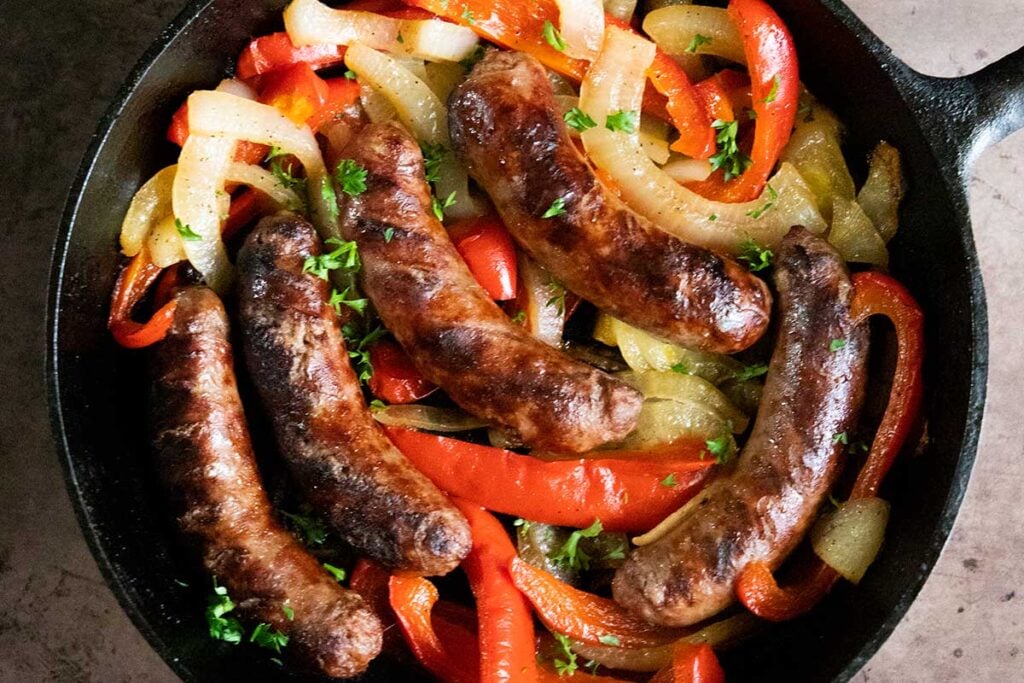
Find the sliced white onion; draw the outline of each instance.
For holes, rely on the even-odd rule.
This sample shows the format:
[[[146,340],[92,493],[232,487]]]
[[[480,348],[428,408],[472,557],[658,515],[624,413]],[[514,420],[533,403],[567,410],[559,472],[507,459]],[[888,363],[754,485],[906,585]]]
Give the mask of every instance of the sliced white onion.
[[[731,424],[732,432],[738,434],[744,432],[750,419],[741,411],[713,384],[698,376],[673,372],[647,371],[649,372],[626,372],[618,376],[641,392],[647,400],[658,399],[680,402],[692,401],[715,411],[727,422]]]
[[[854,184],[840,145],[840,125],[838,120],[826,107],[812,101],[812,116],[798,117],[791,139],[780,155],[781,161],[791,163],[796,169],[815,195],[818,208],[825,220],[831,221],[834,196],[849,200],[854,199]]]
[[[302,199],[291,189],[284,186],[274,174],[260,166],[235,162],[229,168],[227,174],[227,181],[245,185],[258,190],[269,197],[278,208],[299,211],[303,209],[304,205]]]
[[[643,150],[652,161],[660,166],[666,163],[670,158],[669,138],[671,127],[667,122],[648,117],[642,117],[639,130],[639,142]]]
[[[554,292],[552,288],[553,278],[548,272],[526,255],[520,252],[518,259],[518,274],[520,281],[519,306],[526,316],[525,320],[527,329],[534,337],[547,344],[557,348],[561,347],[564,328],[564,314],[552,300]]]
[[[448,62],[427,62],[425,68],[426,76],[425,81],[441,102],[447,102],[450,94],[454,89],[466,76],[466,72],[461,64]]]
[[[605,30],[605,10],[602,0],[555,0],[559,10],[559,25],[562,37],[566,44],[565,54],[575,59],[593,60],[601,49]]]
[[[244,82],[238,79],[228,78],[221,81],[216,90],[220,92],[225,92],[240,97],[251,100],[257,100],[257,94],[254,89]]]
[[[831,228],[828,235],[828,240],[848,262],[873,264],[887,269],[889,256],[885,242],[870,219],[856,201],[843,198],[837,195],[833,199],[833,216]]]
[[[156,265],[162,268],[168,267],[183,260],[187,257],[185,252],[182,238],[177,229],[174,215],[168,214],[165,218],[154,226],[147,236],[145,244],[151,260]]]
[[[294,44],[298,46],[321,44],[350,45],[357,42],[375,49],[404,54],[433,61],[459,61],[470,56],[480,40],[470,28],[438,20],[400,20],[375,13],[331,8],[315,0],[294,0],[284,11],[285,28]]]
[[[444,105],[425,82],[418,78],[393,57],[360,43],[351,44],[345,54],[345,64],[357,74],[359,81],[369,85],[388,100],[395,109],[399,119],[421,143],[444,144],[447,140],[447,115]]]
[[[379,124],[397,120],[398,116],[395,108],[385,96],[375,90],[368,84],[362,83],[360,86],[360,104],[372,123]]]
[[[883,141],[875,149],[871,154],[867,180],[857,196],[857,200],[867,216],[871,219],[882,239],[887,242],[896,234],[899,216],[899,209],[905,190],[905,186],[901,168],[900,154],[894,147]]]
[[[487,422],[456,409],[451,409],[425,405],[408,404],[406,405],[390,405],[372,410],[373,417],[380,423],[391,426],[426,430],[436,432],[450,433],[467,431],[488,426]]]
[[[609,115],[625,111],[640,114],[648,71],[656,55],[656,46],[650,41],[629,31],[611,26],[605,31],[605,39],[602,51],[593,63],[580,87],[580,108],[594,119],[598,127],[590,130],[606,130],[605,124]],[[621,134],[635,143],[638,139],[638,131]]]
[[[673,400],[645,400],[640,412],[636,428],[621,443],[622,449],[633,450],[657,447],[683,439],[694,439],[704,441],[718,439],[728,435],[731,449],[735,450],[735,445],[730,434],[733,427],[718,411],[706,404],[697,400],[675,399]]]
[[[232,280],[232,271],[221,236],[221,226],[229,211],[231,197],[225,190],[226,175],[233,160],[237,137],[214,136],[199,132],[191,123],[194,106],[189,98],[190,134],[180,153],[172,193],[173,212],[177,219],[200,238],[183,240],[184,250],[190,262],[203,276],[209,286],[220,294],[227,292]],[[232,95],[212,93],[237,100],[247,102]]]
[[[478,217],[484,215],[488,212],[488,205],[470,193],[468,172],[465,167],[449,149],[437,169],[437,178],[434,184],[434,191],[436,196],[442,198],[453,197],[455,202],[443,210],[445,217],[456,220]]]
[[[824,515],[811,531],[811,543],[816,554],[827,564],[848,580],[856,584],[860,581],[877,556],[883,542],[890,511],[890,503],[878,498],[861,498],[844,502],[835,510]]]
[[[709,161],[682,157],[681,156],[671,160],[662,167],[663,171],[678,183],[683,184],[691,182],[697,182],[705,180],[711,175],[712,169]]]
[[[149,233],[163,219],[172,214],[171,195],[177,165],[171,165],[159,171],[142,185],[133,197],[122,224],[120,235],[120,243],[123,253],[130,257],[137,255],[142,248]]]
[[[631,21],[637,5],[637,0],[603,0],[603,4],[606,12],[611,15],[622,21],[627,22]]]
[[[658,9],[648,13],[643,23],[644,32],[648,35],[666,52],[673,55],[691,54],[691,46],[695,54],[706,54],[721,57],[740,64],[745,64],[746,60],[741,37],[736,27],[724,9],[697,5],[678,5]],[[698,35],[711,41],[694,41]]]

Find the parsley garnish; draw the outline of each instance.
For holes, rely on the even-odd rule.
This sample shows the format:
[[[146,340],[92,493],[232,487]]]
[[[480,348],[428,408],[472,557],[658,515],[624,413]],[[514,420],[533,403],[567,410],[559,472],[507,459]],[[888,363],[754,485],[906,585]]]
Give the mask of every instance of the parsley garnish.
[[[847,343],[846,339],[832,339],[830,343],[829,350],[832,352],[836,352],[846,347]]]
[[[426,143],[421,146],[421,150],[424,160],[425,174],[425,178],[428,183],[435,183],[440,177],[439,170],[448,152],[447,148],[442,144],[436,144]]]
[[[328,304],[335,309],[335,313],[341,314],[341,305],[345,305],[356,312],[360,315],[364,315],[368,304],[368,299],[364,298],[349,298],[352,294],[352,287],[350,286],[339,292],[335,289],[332,290]]]
[[[234,644],[240,643],[244,632],[240,623],[236,618],[223,616],[235,609],[235,605],[228,594],[227,588],[219,585],[214,577],[213,588],[213,594],[209,598],[205,615],[209,629],[209,634],[211,638]]]
[[[463,10],[461,17],[471,25],[475,25],[476,21],[473,13],[468,7]]]
[[[526,317],[526,312],[520,309],[511,319],[512,323],[521,324],[525,321]]]
[[[348,573],[343,569],[327,563],[322,563],[323,568],[339,583],[345,581]]]
[[[325,542],[327,535],[326,525],[319,519],[315,517],[282,512],[283,515],[302,536],[305,544],[310,547],[319,546]]]
[[[573,676],[578,668],[577,661],[577,655],[571,650],[571,642],[569,638],[563,634],[557,633],[552,633],[560,645],[565,658],[557,657],[553,661],[556,672],[561,676]]]
[[[541,218],[546,219],[560,216],[566,214],[566,203],[564,198],[560,197],[553,201],[549,208],[542,214]]]
[[[778,198],[778,193],[770,183],[766,185],[767,197],[766,203],[756,209],[748,211],[746,215],[750,216],[756,220],[760,218],[769,210],[773,208]]]
[[[613,635],[602,635],[599,637],[599,641],[603,644],[612,646],[617,647],[621,646],[621,642],[619,638]]]
[[[578,107],[574,107],[564,114],[563,119],[570,127],[580,132],[596,127],[597,125],[593,118]]]
[[[343,76],[347,79],[351,80],[355,80],[358,78],[357,73],[350,69],[349,69],[344,72]]]
[[[443,221],[445,216],[445,210],[456,204],[456,191],[452,191],[444,200],[440,200],[437,196],[432,196],[432,209],[434,214],[438,221]]]
[[[268,623],[260,623],[254,629],[250,637],[250,641],[261,647],[272,650],[279,654],[282,647],[287,646],[289,639],[287,635],[274,629]]]
[[[597,518],[594,523],[586,529],[573,531],[561,548],[555,555],[551,557],[552,561],[566,566],[571,569],[588,569],[592,558],[578,545],[583,538],[593,538],[599,535],[603,529],[602,523]]]
[[[338,238],[329,238],[325,243],[336,247],[333,251],[318,255],[312,255],[306,258],[303,265],[303,272],[313,274],[327,281],[329,271],[341,270],[346,273],[354,273],[359,271],[361,267],[361,262],[358,251],[358,244],[354,241],[345,241]]]
[[[386,227],[383,233],[385,243],[390,243],[393,239],[395,235],[395,227]]]
[[[396,38],[397,43],[402,44],[404,44],[404,39],[403,35],[399,32]]]
[[[386,408],[387,406],[382,400],[378,399],[373,399],[369,405],[371,411],[378,411]]]
[[[522,518],[518,518],[513,522],[513,526],[520,528],[524,532],[528,531],[531,525],[531,522]]]
[[[716,464],[722,465],[727,462],[732,453],[732,442],[729,434],[727,433],[713,439],[705,441],[708,453],[716,458]]]
[[[773,253],[770,249],[762,248],[753,241],[748,239],[741,245],[738,259],[746,264],[751,272],[758,272],[768,268],[772,263]]]
[[[286,152],[281,148],[276,146],[272,146],[270,150],[264,159],[264,163],[269,162],[278,157],[286,156]]]
[[[673,488],[678,484],[675,473],[671,473],[661,481],[661,485],[668,487]]]
[[[271,172],[283,187],[294,191],[301,197],[305,196],[306,190],[306,179],[294,176],[292,172],[292,164],[289,163],[287,169],[282,163],[283,154],[278,148],[272,148],[267,158],[271,160]]]
[[[543,36],[545,41],[554,49],[563,53],[567,46],[559,31],[550,20],[545,20],[543,27]]]
[[[203,237],[194,232],[189,225],[182,223],[179,218],[175,218],[175,226],[177,231],[184,241],[201,241]]]
[[[777,74],[773,78],[772,86],[765,98],[763,100],[764,103],[771,103],[775,101],[777,97],[780,85],[780,78]]]
[[[347,345],[350,358],[354,361],[355,369],[361,383],[365,383],[372,377],[373,369],[368,348],[376,341],[386,334],[385,329],[379,325],[361,334],[360,327],[353,323],[348,323],[342,326],[343,337]]]
[[[639,121],[639,116],[638,112],[632,111],[621,110],[612,114],[607,117],[605,127],[614,132],[623,132],[631,134],[636,132]]]
[[[282,611],[288,621],[294,621],[295,614],[293,608],[287,604],[283,604],[282,607]]]
[[[741,382],[748,381],[766,374],[768,370],[768,364],[754,364],[745,366],[734,374],[734,379]]]
[[[547,284],[547,289],[551,296],[546,303],[546,306],[551,306],[555,307],[560,315],[564,315],[565,309],[566,288],[559,282],[553,279]]]
[[[838,444],[840,443],[845,445],[849,444],[847,432],[842,432],[834,435],[832,439],[832,444]]]
[[[674,363],[670,368],[671,371],[679,374],[691,374],[687,365],[683,362]]]
[[[350,159],[344,159],[337,165],[334,176],[336,181],[340,186],[343,192],[352,197],[358,196],[365,192],[367,188],[366,182],[368,175],[368,171],[354,160]]]
[[[708,220],[712,222],[714,222],[718,220],[718,215],[716,214],[712,214],[708,216]]]
[[[718,152],[709,159],[713,171],[720,169],[724,170],[724,179],[727,181],[741,174],[752,164],[752,160],[739,149],[736,138],[739,130],[737,121],[725,121],[717,118],[712,124],[712,128],[718,131],[716,142]]]
[[[694,35],[687,47],[686,51],[690,53],[696,53],[701,46],[713,42],[713,38],[702,35],[698,33]]]

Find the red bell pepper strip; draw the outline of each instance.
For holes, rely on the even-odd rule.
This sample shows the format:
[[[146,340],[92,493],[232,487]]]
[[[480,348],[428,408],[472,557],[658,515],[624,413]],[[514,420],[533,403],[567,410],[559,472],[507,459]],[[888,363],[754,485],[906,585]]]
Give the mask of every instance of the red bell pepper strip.
[[[346,47],[332,44],[318,44],[296,47],[286,32],[279,32],[254,38],[242,52],[237,63],[237,76],[241,79],[246,80],[303,63],[307,64],[315,70],[343,63]]]
[[[514,244],[503,222],[494,215],[457,222],[449,230],[449,236],[476,280],[494,300],[503,301],[514,299],[517,293],[517,258]]]
[[[756,115],[754,144],[751,153],[752,165],[737,178],[725,182],[723,173],[717,172],[708,180],[690,185],[693,190],[709,198],[729,202],[742,202],[754,200],[760,195],[783,149],[790,137],[797,112],[800,89],[797,56],[793,40],[786,26],[770,6],[763,0],[731,0],[727,10],[730,17],[736,24],[742,37],[752,84],[752,106]]]
[[[854,294],[851,304],[851,317],[861,324],[874,314],[889,317],[896,329],[898,348],[897,361],[888,404],[867,459],[856,480],[851,495],[851,499],[876,496],[882,481],[906,442],[918,417],[923,393],[922,371],[924,348],[923,313],[909,291],[893,278],[877,272],[864,272],[853,275]],[[737,582],[737,593],[740,600],[751,612],[763,618],[774,621],[788,620],[806,613],[827,594],[839,577],[838,573],[816,557],[799,581],[784,588],[779,587],[768,566],[763,563],[750,563],[741,573]]]
[[[437,387],[422,376],[403,349],[393,341],[382,339],[371,346],[369,350],[373,373],[369,382],[370,389],[375,396],[390,404],[400,404],[411,403],[421,399],[435,391]]]
[[[187,100],[179,108],[172,117],[166,136],[169,141],[179,146],[183,146],[189,135]],[[266,156],[270,148],[265,145],[240,140],[236,145],[235,160],[241,163],[254,164],[260,163]]]
[[[264,78],[259,93],[259,101],[274,107],[294,122],[301,125],[317,113],[327,103],[329,91],[326,82],[315,73],[308,63],[299,63],[269,74]]]
[[[456,683],[474,683],[480,679],[476,669],[475,652],[449,651],[435,632],[432,620],[432,610],[438,599],[437,589],[431,582],[421,577],[394,575],[389,578],[389,602],[409,648],[424,667],[444,681]]]
[[[681,447],[675,459],[650,462],[614,459],[614,451],[594,453],[592,458],[546,461],[500,449],[402,428],[385,427],[390,439],[420,471],[444,491],[495,511],[543,523],[585,528],[598,518],[608,531],[647,531],[695,495],[709,477],[713,460],[699,460],[705,445]]]
[[[515,585],[530,601],[542,623],[551,631],[563,634],[574,640],[594,645],[606,645],[609,638],[616,638],[618,646],[630,648],[657,647],[674,641],[686,634],[682,631],[653,625],[635,616],[613,600],[582,591],[560,580],[549,573],[518,558],[513,558],[510,567],[510,574]]]
[[[475,504],[455,499],[457,505],[469,523],[473,540],[472,550],[462,564],[476,600],[479,623],[480,663],[480,679],[485,682],[500,681],[535,681],[538,675],[535,654],[534,622],[527,601],[514,585],[508,571],[509,564],[516,555],[516,551],[502,525],[494,516]]]
[[[707,644],[698,644],[681,643],[673,649],[673,659],[672,664],[664,669],[651,679],[650,683],[725,683],[725,674],[712,648]]]
[[[233,195],[230,206],[228,218],[226,219],[222,228],[222,239],[226,241],[233,237],[246,226],[250,224],[264,212],[264,193],[248,188],[243,188]]]
[[[315,132],[319,132],[328,124],[336,120],[358,100],[360,92],[360,87],[357,81],[342,77],[325,80],[328,88],[327,98],[322,107],[306,121],[307,125]]]
[[[132,311],[161,273],[163,269],[151,262],[147,252],[144,247],[121,271],[113,291],[108,323],[108,328],[117,343],[126,348],[142,348],[163,340],[173,321],[176,302],[170,301],[159,308],[146,323],[135,322],[131,317]]]

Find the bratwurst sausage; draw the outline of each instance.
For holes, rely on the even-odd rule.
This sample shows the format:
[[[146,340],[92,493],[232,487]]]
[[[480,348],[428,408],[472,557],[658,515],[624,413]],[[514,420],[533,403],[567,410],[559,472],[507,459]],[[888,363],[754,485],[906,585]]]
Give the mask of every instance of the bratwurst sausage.
[[[475,280],[454,247],[441,223],[433,216],[420,148],[407,132],[395,125],[372,125],[365,128],[343,153],[367,170],[366,191],[343,202],[340,228],[346,239],[357,241],[363,262],[361,282],[382,320],[403,346],[421,373],[446,391],[452,399],[470,413],[513,430],[529,445],[564,452],[581,452],[624,437],[634,428],[642,401],[640,394],[619,380],[571,358],[530,336],[524,329],[512,323]]]
[[[240,312],[247,364],[253,381],[271,417],[280,449],[309,501],[347,542],[388,567],[429,575],[445,574],[455,568],[472,547],[468,524],[452,503],[393,446],[367,408],[359,382],[350,366],[337,315],[328,302],[328,282],[302,270],[306,259],[320,254],[320,241],[310,223],[289,213],[265,218],[248,237],[239,255]]]
[[[548,77],[537,59],[519,52],[491,51],[449,99],[449,126],[455,151],[467,165],[470,173],[490,196],[516,242],[569,289],[614,316],[672,342],[713,352],[732,353],[748,348],[763,334],[769,321],[770,295],[764,283],[733,259],[684,242],[658,229],[603,187],[570,138],[565,124],[558,114]],[[543,217],[561,203],[562,214]]]
[[[177,509],[179,528],[200,547],[206,568],[225,586],[242,616],[267,624],[291,637],[287,650],[309,667],[335,677],[350,677],[362,672],[381,649],[381,624],[359,595],[340,586],[300,544],[276,521],[259,477],[235,381],[226,315],[219,299],[210,289],[192,286],[177,292],[173,324],[164,340],[156,347],[152,364],[153,383],[152,412],[156,448],[162,479]],[[286,617],[285,606],[294,619]]]
[[[777,568],[800,541],[839,474],[844,447],[836,436],[854,428],[864,394],[868,337],[865,327],[855,325],[850,315],[851,285],[844,261],[828,243],[801,228],[794,228],[779,247],[775,271],[782,319],[755,426],[734,471],[714,482],[683,509],[682,519],[665,537],[636,549],[618,571],[612,586],[615,600],[654,623],[677,626],[693,624],[714,615],[733,601],[735,579],[745,566],[756,559]]]

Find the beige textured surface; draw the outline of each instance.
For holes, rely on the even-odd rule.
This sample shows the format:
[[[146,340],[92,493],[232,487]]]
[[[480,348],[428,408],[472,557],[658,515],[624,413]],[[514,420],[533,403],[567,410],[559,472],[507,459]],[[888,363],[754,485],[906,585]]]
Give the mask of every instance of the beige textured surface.
[[[949,545],[916,604],[887,643],[855,680],[920,683],[1024,681],[1024,518],[1024,411],[1020,407],[1024,348],[1020,299],[1024,289],[1024,173],[1024,135],[1018,135],[985,154],[974,171],[971,192],[972,211],[989,297],[992,353],[988,407],[976,472]],[[45,681],[168,682],[176,679],[133,628],[104,585],[76,526],[48,440],[39,381],[46,255],[28,229],[4,221],[2,255],[24,254],[0,272],[6,325],[0,328],[0,368],[25,368],[22,378],[4,383],[0,485],[0,683]],[[129,69],[122,55],[136,55],[180,4],[180,0],[134,3],[112,0],[65,4],[49,0],[24,0],[18,14],[45,28],[46,42],[42,50],[22,31],[4,33],[8,57],[61,85],[60,92],[38,94],[39,80],[14,88],[14,78],[0,93],[36,103],[12,115],[0,105],[4,137],[44,150],[53,140],[42,138],[34,122],[48,116],[77,149],[57,151],[62,170],[34,161],[0,165],[11,190],[0,195],[21,197],[21,213],[11,221],[39,221],[39,231],[53,231],[57,204],[52,191],[70,178],[70,169],[105,101],[114,96],[110,85],[89,93],[91,73],[110,75],[111,84]],[[1024,0],[848,0],[852,6],[908,63],[924,72],[950,76],[970,72],[1024,44]],[[83,32],[98,35],[114,27],[111,50],[92,48],[100,41],[90,40],[71,63],[63,46],[78,43]],[[50,186],[30,202],[23,187]],[[0,16],[20,3],[4,0]]]

